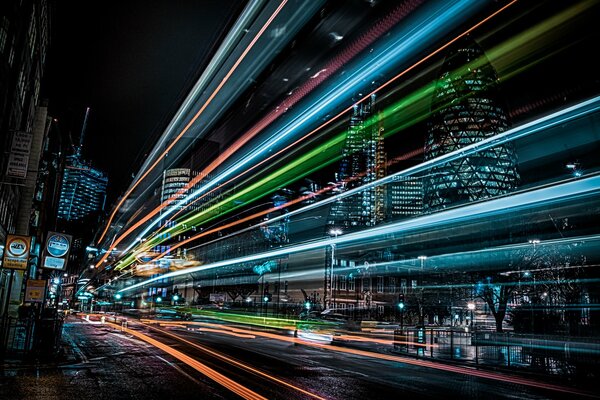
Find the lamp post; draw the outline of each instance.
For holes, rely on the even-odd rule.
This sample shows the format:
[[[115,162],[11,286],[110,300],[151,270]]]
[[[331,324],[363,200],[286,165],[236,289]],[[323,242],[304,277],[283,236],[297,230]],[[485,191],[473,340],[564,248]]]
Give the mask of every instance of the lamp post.
[[[469,302],[467,305],[467,307],[470,311],[470,320],[471,330],[473,330],[474,324],[474,311],[476,306],[475,305],[473,302]]]
[[[424,290],[423,286],[424,272],[424,265],[425,261],[428,257],[424,255],[421,255],[417,257],[420,261],[421,266],[420,293],[419,317],[419,325],[424,326],[424,304],[423,306],[424,298]]]
[[[330,308],[332,304],[333,297],[334,291],[333,285],[334,279],[335,252],[335,243],[331,243],[331,267],[329,273],[329,285],[330,283],[329,291],[326,298],[326,305],[325,303],[326,308]],[[343,233],[341,229],[337,228],[333,228],[329,230],[329,234],[336,238]]]

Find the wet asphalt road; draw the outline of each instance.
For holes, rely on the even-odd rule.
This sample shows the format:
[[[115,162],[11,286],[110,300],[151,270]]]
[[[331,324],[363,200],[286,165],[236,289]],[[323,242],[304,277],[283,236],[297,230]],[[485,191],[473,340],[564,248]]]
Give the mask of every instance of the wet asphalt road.
[[[269,399],[295,399],[312,398],[297,389],[301,389],[327,399],[392,399],[397,398],[526,399],[567,398],[565,394],[506,382],[400,363],[335,352],[271,339],[235,337],[217,332],[206,332],[175,327],[162,327],[165,333],[133,323],[130,327],[168,345]],[[147,343],[114,329],[72,319],[65,324],[66,359],[54,365],[29,366],[5,363],[0,380],[0,399],[67,399],[71,400],[96,399],[226,399],[239,397],[191,367]],[[262,375],[240,367],[197,348],[192,345],[197,344],[261,371]],[[274,379],[293,384],[295,388],[288,387]],[[190,341],[183,342],[168,334]]]
[[[63,336],[67,353],[61,362],[37,365],[12,363],[4,363],[0,378],[0,399],[48,400],[61,399],[69,400],[124,399],[156,400],[205,398],[226,399],[231,398],[231,393],[200,374],[189,375],[161,351],[141,341],[81,321],[71,320],[65,324]],[[198,397],[198,393],[202,393],[202,397]]]

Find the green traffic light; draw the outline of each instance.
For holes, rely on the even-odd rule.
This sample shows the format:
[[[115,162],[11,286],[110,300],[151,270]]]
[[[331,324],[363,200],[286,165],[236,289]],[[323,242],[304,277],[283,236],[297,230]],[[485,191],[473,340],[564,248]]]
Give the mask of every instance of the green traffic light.
[[[404,303],[399,303],[398,306],[399,309],[402,310],[403,310],[405,306]]]

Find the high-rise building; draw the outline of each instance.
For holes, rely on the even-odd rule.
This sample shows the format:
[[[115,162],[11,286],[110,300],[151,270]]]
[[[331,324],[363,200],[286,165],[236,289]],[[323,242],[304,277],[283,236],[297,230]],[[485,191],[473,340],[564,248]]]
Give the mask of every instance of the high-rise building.
[[[81,153],[81,145],[75,149],[74,154],[66,157],[66,161],[61,188],[58,209],[58,218],[67,221],[77,221],[96,213],[103,212],[105,205],[106,195],[108,180],[107,176],[101,171],[92,167],[90,163],[83,160]]]
[[[389,221],[418,215],[423,212],[423,179],[420,177],[399,177],[401,178],[388,184],[387,191],[387,212]]]
[[[339,192],[343,192],[372,182],[385,176],[386,160],[383,144],[382,130],[382,119],[374,112],[376,97],[373,93],[368,100],[355,104],[353,110],[343,151],[339,172],[336,177],[336,181],[340,183]],[[331,208],[328,221],[330,226],[345,228],[374,226],[385,219],[385,189],[382,185],[366,189],[356,194],[336,201]]]
[[[451,50],[444,61],[433,97],[425,150],[425,161],[430,160],[501,133],[508,128],[507,114],[500,102],[497,87],[497,74],[479,45],[467,37]],[[424,211],[435,211],[457,204],[497,196],[508,192],[515,188],[520,181],[515,153],[512,144],[503,144],[432,168],[424,179]]]
[[[386,170],[386,157],[383,144],[383,122],[380,114],[375,113],[376,96],[373,94],[367,99],[354,105],[342,153],[339,171],[336,175],[336,188],[333,194],[342,193],[368,184],[384,177]],[[328,233],[336,236],[350,230],[373,226],[385,220],[386,209],[385,186],[380,186],[366,188],[352,195],[339,199],[331,205],[327,223]],[[325,308],[330,308],[334,306],[333,296],[334,268],[336,263],[334,246],[326,248],[323,299]]]

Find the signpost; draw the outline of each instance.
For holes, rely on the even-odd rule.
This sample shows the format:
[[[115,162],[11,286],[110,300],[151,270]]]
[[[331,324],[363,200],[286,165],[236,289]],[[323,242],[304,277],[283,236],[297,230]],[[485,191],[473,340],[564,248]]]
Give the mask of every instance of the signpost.
[[[43,303],[45,296],[45,292],[47,285],[47,281],[42,279],[41,280],[29,279],[27,283],[24,302],[32,302]]]
[[[33,134],[28,132],[16,131],[13,135],[11,149],[9,156],[6,173],[7,178],[8,177],[24,179],[27,177],[27,172],[29,161],[31,144],[32,142]]]
[[[31,242],[31,237],[27,236],[12,235],[8,235],[2,264],[3,268],[18,270],[26,270],[27,268]]]
[[[15,271],[15,270],[19,270],[23,271],[27,269],[29,255],[31,244],[31,237],[27,236],[13,235],[8,235],[4,252],[3,257],[2,267],[11,270],[8,283],[6,299],[2,313],[6,318],[10,302]]]
[[[72,239],[70,235],[54,232],[48,232],[48,237],[45,245],[43,267],[46,268],[60,270],[64,270],[66,266]]]

